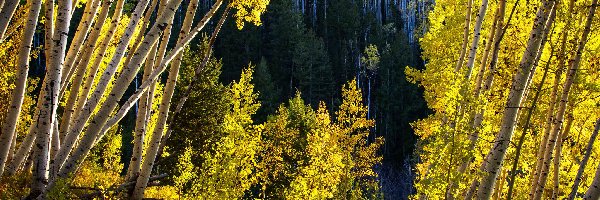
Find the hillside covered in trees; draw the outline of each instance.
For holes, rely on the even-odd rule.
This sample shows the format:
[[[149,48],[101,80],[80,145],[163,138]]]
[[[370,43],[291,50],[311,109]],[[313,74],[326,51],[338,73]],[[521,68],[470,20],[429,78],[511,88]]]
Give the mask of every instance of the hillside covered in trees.
[[[600,145],[597,140],[600,126],[600,21],[595,0],[256,0],[1,0],[0,9],[0,199],[537,199],[600,199]]]

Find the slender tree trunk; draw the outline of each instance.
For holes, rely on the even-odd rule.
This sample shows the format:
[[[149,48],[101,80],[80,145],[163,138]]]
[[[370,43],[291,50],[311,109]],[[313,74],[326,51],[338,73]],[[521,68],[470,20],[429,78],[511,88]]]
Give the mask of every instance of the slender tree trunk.
[[[537,185],[534,199],[541,199],[546,183],[549,170],[550,162],[557,138],[561,130],[568,101],[571,86],[573,85],[583,51],[587,42],[589,33],[590,33],[592,21],[595,13],[596,6],[591,6],[580,42],[570,62],[571,64],[570,70],[567,73],[567,78],[562,91],[560,103],[557,112],[557,118],[555,119],[552,132],[545,147],[543,164]],[[591,5],[596,5],[598,0],[593,0]]]
[[[539,174],[541,170],[541,164],[540,164],[543,160],[543,155],[550,132],[552,128],[552,124],[554,117],[554,111],[556,107],[557,103],[556,104],[560,82],[560,78],[562,75],[565,64],[566,58],[566,43],[570,24],[567,24],[563,32],[560,51],[559,56],[559,60],[558,69],[555,73],[555,78],[553,88],[550,96],[550,100],[549,107],[546,114],[546,120],[544,126],[544,134],[537,152],[536,156],[537,160],[534,164],[535,171],[533,171],[531,181],[530,198],[534,198],[533,197]],[[568,19],[570,19],[574,3],[574,0],[570,0],[569,9],[569,14]]]
[[[456,66],[454,71],[455,73],[459,72],[462,67],[464,60],[464,58],[466,53],[466,49],[468,44],[468,38],[470,30],[471,15],[472,9],[473,0],[467,0],[467,8],[465,18],[465,23],[463,37],[463,42],[461,46],[460,53],[460,55]]]
[[[124,2],[124,0],[118,0],[113,15],[111,19],[111,24],[108,29],[107,35],[103,36],[103,40],[98,47],[97,53],[86,78],[82,87],[82,90],[79,95],[76,106],[74,108],[75,112],[71,119],[70,123],[76,119],[81,113],[87,101],[88,96],[92,86],[99,67],[105,54],[109,44],[119,24],[122,13]],[[87,66],[91,60],[91,56],[89,59],[82,59],[83,63],[79,63],[79,65]],[[72,125],[69,123],[69,127]],[[67,133],[69,129],[66,130]],[[91,49],[93,48],[87,47]]]
[[[476,56],[480,37],[482,24],[486,14],[488,4],[488,0],[482,0],[479,12],[477,15],[476,22],[474,28],[474,35],[471,46],[469,50],[469,54],[467,64],[467,68],[468,70],[466,76],[466,80],[470,79],[475,61]]]
[[[0,136],[0,177],[2,176],[7,159],[9,155],[10,147],[16,144],[12,144],[16,133],[16,128],[25,94],[29,67],[29,56],[31,50],[31,46],[37,23],[39,12],[41,8],[41,3],[33,1],[30,1],[31,5],[28,14],[28,20],[25,26],[25,32],[19,45],[19,49],[17,61],[18,68],[17,71],[18,76],[12,94],[10,106],[2,128],[2,133]],[[8,4],[12,1],[9,0]]]
[[[553,181],[554,185],[553,186],[552,199],[559,199],[558,195],[560,194],[560,164],[562,153],[562,149],[563,143],[570,131],[574,118],[571,109],[571,113],[570,113],[567,118],[567,122],[565,128],[558,141],[556,145],[556,147],[553,165],[554,165],[553,176]]]
[[[74,145],[82,131],[86,123],[92,114],[99,102],[107,87],[109,82],[116,71],[119,63],[123,57],[126,49],[133,35],[134,31],[137,26],[143,12],[148,4],[148,0],[141,0],[137,5],[126,29],[117,46],[115,53],[102,76],[90,98],[84,106],[79,116],[74,121],[74,125],[69,129],[56,159],[56,168],[61,171],[66,160]],[[119,21],[112,20],[117,23]]]
[[[500,130],[494,141],[493,147],[484,161],[485,165],[483,177],[479,186],[477,197],[480,199],[489,199],[493,191],[496,177],[497,178],[499,170],[505,157],[508,146],[513,134],[521,102],[525,88],[524,88],[537,52],[539,49],[546,20],[554,6],[554,1],[542,1],[542,5],[538,10],[528,42],[517,72],[513,78],[513,82],[510,91],[503,116]]]
[[[80,61],[75,65],[73,66],[77,68],[75,73],[75,77],[72,84],[67,102],[63,112],[59,130],[60,134],[60,138],[64,138],[70,126],[70,122],[73,114],[75,111],[75,106],[81,87],[85,73],[88,67],[89,61],[92,55],[101,31],[103,25],[110,9],[110,7],[113,1],[111,0],[105,0],[99,15],[91,32],[83,48],[82,47],[83,51],[79,57]],[[92,73],[97,73],[95,72],[89,72]],[[65,81],[65,85],[67,85]]]
[[[586,192],[583,198],[585,200],[596,200],[600,199],[600,163],[596,170],[595,177],[591,185]],[[600,120],[600,118],[597,123],[597,125],[595,131],[597,133],[599,128]]]
[[[129,165],[127,172],[126,180],[134,181],[130,179],[137,177],[139,174],[142,159],[143,147],[144,140],[146,131],[146,126],[148,122],[151,115],[152,103],[153,90],[151,89],[144,93],[139,101],[138,106],[138,113],[137,111],[134,139],[134,144],[132,156]],[[142,83],[149,81],[148,78],[153,68],[155,58],[157,49],[155,44],[151,49],[145,64],[143,77],[142,79]]]
[[[4,41],[6,29],[7,29],[10,21],[16,9],[19,4],[19,0],[6,0],[4,3],[0,12],[0,43]],[[41,4],[41,2],[38,3]]]
[[[110,93],[98,112],[91,121],[81,141],[73,153],[64,164],[59,173],[59,177],[63,177],[71,173],[76,171],[87,155],[97,139],[102,139],[98,136],[106,124],[110,115],[127,89],[126,87],[115,87]],[[141,64],[148,54],[151,47],[158,39],[160,35],[169,25],[172,21],[176,10],[182,0],[173,0],[168,3],[168,5],[162,14],[158,16],[156,22],[146,35],[143,41],[136,51],[135,51],[130,63],[123,69],[120,75],[116,80],[115,85],[129,85],[133,80]],[[147,2],[142,3],[147,5]]]
[[[56,117],[56,112],[59,101],[58,97],[60,90],[60,77],[61,77],[69,27],[71,19],[72,0],[60,0],[57,8],[59,8],[54,31],[52,35],[53,44],[51,48],[46,50],[50,50],[52,55],[49,61],[50,65],[47,68],[45,77],[46,85],[41,89],[45,91],[43,97],[37,100],[42,102],[42,106],[39,112],[39,118],[35,124],[36,140],[36,144],[34,149],[33,180],[31,194],[32,198],[44,193],[49,180],[50,160],[50,153],[51,135],[53,131],[55,123],[58,123]],[[47,20],[52,16],[46,16]]]
[[[164,91],[159,109],[158,118],[153,133],[151,141],[146,154],[140,175],[137,180],[137,182],[132,195],[132,199],[142,199],[144,194],[145,189],[148,183],[149,179],[160,145],[163,133],[164,133],[168,116],[171,100],[175,89],[179,68],[171,66],[166,86]],[[227,7],[223,14],[215,31],[219,30],[227,16],[230,7]],[[183,40],[183,36],[179,38]],[[190,16],[193,20],[193,15]]]
[[[519,138],[515,154],[515,158],[513,162],[512,167],[509,174],[509,186],[508,190],[507,199],[512,199],[512,195],[514,190],[514,185],[516,178],[518,165],[523,145],[526,137],[531,126],[530,127],[531,118],[537,106],[538,100],[540,95],[548,73],[550,64],[550,60],[548,60],[540,83],[537,88],[537,91],[532,102],[527,114],[525,122],[523,126],[523,132]]]
[[[584,173],[587,163],[592,152],[594,143],[598,135],[598,133],[600,129],[600,117],[596,122],[595,128],[591,136],[587,146],[585,154],[582,160],[573,184],[571,192],[569,195],[568,199],[571,200],[575,199],[578,189],[579,185],[581,182],[583,173]],[[597,169],[596,176],[592,185],[589,190],[596,190],[596,194],[598,190],[597,188],[598,184],[598,171]],[[587,195],[589,193],[586,193],[586,197]],[[598,0],[593,0],[596,1]]]
[[[85,39],[91,28],[92,23],[101,4],[101,0],[88,0],[84,13],[80,22],[76,30],[74,38],[72,40],[65,59],[64,68],[64,72],[61,78],[61,82],[60,97],[61,97],[69,82],[73,74],[77,70],[78,66],[73,66],[79,54],[84,43]],[[88,66],[79,66],[81,68],[85,68]]]

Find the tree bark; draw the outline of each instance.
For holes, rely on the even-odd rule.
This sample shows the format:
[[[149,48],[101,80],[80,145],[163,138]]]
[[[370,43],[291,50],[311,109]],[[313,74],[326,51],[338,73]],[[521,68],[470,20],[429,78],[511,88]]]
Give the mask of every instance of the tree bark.
[[[588,39],[591,28],[592,21],[595,13],[596,6],[592,6],[591,6],[580,42],[570,62],[571,64],[570,70],[567,73],[566,82],[565,82],[561,96],[561,100],[557,112],[557,117],[554,122],[552,133],[549,137],[544,153],[544,157],[542,169],[537,182],[537,190],[534,197],[535,200],[541,199],[546,183],[551,159],[557,138],[561,130],[568,101],[571,86],[572,86],[575,80],[576,73],[578,69],[582,54]],[[597,0],[593,0],[591,5],[596,5]]]
[[[86,123],[92,114],[99,102],[107,87],[109,82],[116,71],[119,63],[123,57],[126,49],[131,39],[143,12],[148,4],[148,0],[141,0],[137,5],[126,29],[124,34],[121,38],[119,43],[113,56],[90,98],[84,106],[79,116],[74,121],[74,125],[68,131],[56,159],[56,168],[61,171],[66,160],[74,145],[82,131]],[[112,20],[117,23],[119,21]],[[60,176],[67,175],[64,174]]]
[[[25,31],[22,40],[20,41],[17,62],[18,67],[17,72],[18,76],[12,94],[10,106],[2,128],[2,133],[0,136],[0,177],[2,176],[7,159],[9,155],[10,148],[13,144],[13,139],[16,133],[16,126],[18,121],[27,87],[27,80],[29,67],[30,53],[32,45],[31,46],[37,23],[39,12],[41,8],[41,2],[30,1],[31,5],[28,13],[27,22],[25,26]],[[7,1],[10,5],[11,0]]]
[[[590,156],[592,152],[594,143],[598,135],[598,133],[600,129],[600,118],[598,119],[597,119],[594,131],[591,136],[587,146],[585,154],[582,160],[573,184],[571,192],[569,195],[568,199],[571,200],[575,199],[578,189],[579,185],[581,182],[584,171]],[[595,190],[597,191],[598,181],[598,171],[597,169],[596,176],[594,182],[590,188],[590,189]]]
[[[89,61],[93,53],[103,25],[110,9],[113,0],[105,0],[99,15],[91,32],[84,46],[83,51],[79,57],[80,61],[75,65],[73,66],[77,68],[75,73],[75,77],[72,84],[67,102],[63,112],[59,130],[60,134],[60,138],[64,138],[70,126],[70,122],[72,117],[77,99],[80,92],[81,86],[84,77],[88,67]],[[95,72],[89,72],[92,73],[97,73]],[[65,81],[65,85],[67,85]]]
[[[465,18],[465,23],[463,37],[463,42],[461,46],[459,58],[456,66],[454,72],[458,73],[462,67],[464,61],[465,53],[466,55],[466,50],[468,43],[468,39],[470,28],[471,16],[473,0],[467,0],[467,8]]]
[[[554,1],[542,1],[542,5],[538,10],[528,42],[517,72],[514,77],[503,115],[500,130],[495,140],[492,148],[485,161],[485,167],[483,171],[484,174],[478,189],[477,197],[481,199],[489,199],[493,191],[496,178],[504,160],[508,146],[513,134],[526,83],[534,60],[537,52],[540,46],[545,23],[551,11],[554,7]]]
[[[482,0],[479,12],[477,15],[476,22],[474,27],[474,31],[473,35],[474,35],[471,46],[469,50],[469,54],[467,64],[467,66],[466,66],[468,70],[466,76],[465,76],[467,80],[470,79],[472,72],[477,52],[481,31],[482,23],[485,17],[487,9],[488,4],[488,0]]]
[[[562,149],[563,143],[570,131],[574,118],[571,109],[571,113],[570,113],[567,118],[567,122],[564,130],[560,137],[556,145],[556,147],[553,165],[554,165],[553,176],[553,181],[554,185],[553,186],[552,199],[559,199],[558,195],[560,194],[560,187],[559,189],[560,183],[560,164],[562,153]]]
[[[4,41],[6,29],[7,29],[10,21],[16,9],[19,4],[19,0],[6,0],[4,3],[0,12],[0,43]],[[41,4],[41,3],[42,2],[38,3]]]
[[[596,170],[595,177],[591,185],[586,192],[583,198],[585,200],[596,200],[600,199],[600,163]],[[600,118],[597,123],[595,131],[597,135],[597,133],[599,128],[600,120]]]

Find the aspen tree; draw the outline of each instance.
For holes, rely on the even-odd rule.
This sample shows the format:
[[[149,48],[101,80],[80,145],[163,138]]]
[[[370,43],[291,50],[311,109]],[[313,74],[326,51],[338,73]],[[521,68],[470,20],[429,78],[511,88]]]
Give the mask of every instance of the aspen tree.
[[[595,175],[595,177],[591,185],[586,192],[583,198],[585,200],[595,200],[600,199],[600,163],[596,170]],[[599,119],[596,126],[595,131],[596,135],[600,127],[598,124],[600,124],[600,119]]]
[[[585,25],[583,33],[577,48],[570,62],[570,68],[567,74],[566,82],[564,84],[560,102],[554,122],[552,132],[548,139],[547,144],[545,148],[542,170],[537,181],[537,191],[535,192],[534,199],[541,199],[546,183],[549,170],[550,162],[556,142],[562,127],[571,87],[574,83],[576,74],[580,64],[583,51],[586,45],[591,28],[592,22],[595,12],[597,0],[593,0]]]
[[[560,183],[560,162],[562,158],[561,156],[562,152],[563,143],[566,139],[566,138],[569,134],[574,118],[571,109],[571,113],[567,116],[567,121],[564,129],[561,135],[558,139],[554,156],[553,168],[553,185],[552,196],[550,196],[554,199],[559,199],[560,187],[559,189]]]
[[[597,119],[594,131],[591,136],[587,145],[584,157],[583,158],[580,163],[580,165],[576,176],[572,186],[572,189],[568,197],[569,200],[573,200],[576,197],[579,185],[581,183],[583,174],[588,161],[592,152],[594,143],[598,135],[600,128],[600,118],[598,119]],[[598,171],[597,169],[596,176],[594,179],[594,182],[590,188],[592,190],[597,190],[598,182]],[[598,0],[593,0],[596,1]]]
[[[513,134],[519,109],[525,88],[524,88],[537,52],[541,43],[541,38],[546,20],[549,16],[552,8],[554,10],[554,1],[542,1],[542,6],[539,7],[529,39],[519,67],[516,74],[514,75],[512,84],[504,111],[500,130],[494,141],[493,147],[483,163],[482,164],[484,173],[479,186],[477,197],[481,199],[489,199],[493,192],[495,181],[498,175],[499,170],[505,157],[509,142]]]
[[[473,0],[467,0],[467,8],[465,18],[465,23],[463,37],[463,42],[460,51],[460,55],[456,66],[454,72],[459,72],[462,67],[464,60],[464,58],[466,53],[466,49],[468,44],[468,38],[470,30],[471,16]]]
[[[35,128],[34,131],[37,135],[35,148],[34,148],[33,180],[31,193],[32,197],[36,197],[44,192],[49,181],[50,159],[50,152],[51,136],[55,123],[58,123],[56,117],[56,111],[58,106],[60,87],[60,79],[64,60],[68,34],[71,18],[72,0],[60,0],[58,3],[58,13],[53,34],[52,32],[53,44],[50,49],[46,48],[46,51],[51,51],[50,64],[47,68],[45,78],[46,85],[42,88],[44,95],[37,100],[42,102],[42,106],[39,110],[39,118],[34,124]]]
[[[98,16],[94,26],[83,47],[83,51],[79,57],[81,61],[77,63],[73,66],[78,66],[75,73],[75,77],[71,86],[68,99],[62,115],[59,131],[61,133],[60,138],[64,138],[69,127],[72,116],[75,111],[74,109],[83,80],[88,67],[89,61],[92,55],[101,31],[103,25],[105,21],[113,1],[111,0],[104,0],[102,8]],[[67,85],[66,81],[64,85]]]
[[[16,127],[25,95],[29,66],[29,55],[31,51],[31,44],[33,39],[40,9],[41,9],[41,3],[33,1],[29,1],[31,5],[28,13],[27,22],[25,26],[25,33],[19,45],[19,50],[17,62],[18,67],[16,85],[12,92],[11,103],[8,113],[5,119],[5,122],[2,127],[2,133],[0,136],[0,177],[2,176],[7,159],[9,155],[10,146],[17,144],[13,144],[13,137],[15,137],[16,131]]]
[[[159,115],[153,133],[151,141],[146,154],[140,175],[137,180],[137,182],[132,195],[132,199],[140,199],[143,197],[144,191],[148,182],[158,151],[167,120],[171,101],[176,85],[179,68],[177,65],[177,67],[171,66],[165,89],[159,107]],[[218,31],[223,23],[228,13],[229,7],[227,7],[223,14],[215,31]],[[193,15],[189,15],[190,21],[193,19]],[[184,39],[183,37],[180,37],[180,41]]]
[[[19,4],[19,0],[6,0],[1,7],[0,16],[0,43],[4,41],[6,29],[7,29],[10,21],[16,9]]]
[[[466,77],[467,81],[471,76],[477,52],[480,37],[481,33],[482,24],[486,14],[488,4],[488,0],[482,0],[479,12],[477,15],[476,22],[474,28],[474,30],[472,42],[471,46],[469,50],[469,54],[466,67],[467,67],[467,72]]]
[[[82,47],[96,15],[101,4],[101,0],[88,0],[92,2],[87,2],[82,19],[79,24],[76,30],[75,35],[68,49],[67,54],[65,60],[64,68],[64,72],[61,78],[61,84],[60,97],[61,97],[69,82],[73,74],[76,70],[78,66],[73,66],[77,58],[81,52],[81,47]],[[79,66],[84,68],[88,66]]]
[[[75,111],[69,123],[72,123],[81,113],[86,103],[96,75],[109,44],[115,33],[120,21],[124,4],[124,0],[118,0],[108,29],[108,34],[104,35],[102,40],[98,47],[97,54],[93,57],[95,58],[88,73],[83,84],[82,89],[79,93],[77,103],[74,108]],[[88,66],[90,59],[83,60],[83,63],[78,64],[81,65]],[[68,132],[68,128],[65,132]],[[68,125],[71,126],[71,124]]]
[[[148,3],[148,0],[143,0],[138,2],[123,36],[121,38],[117,46],[115,53],[102,76],[90,98],[86,102],[81,112],[74,121],[73,125],[67,132],[65,139],[57,156],[55,164],[57,169],[62,169],[62,167],[73,147],[77,139],[83,130],[86,123],[99,103],[100,99],[108,85],[109,82],[116,71],[119,63],[122,58],[129,43],[133,35],[133,33],[141,17],[142,12],[144,11]]]

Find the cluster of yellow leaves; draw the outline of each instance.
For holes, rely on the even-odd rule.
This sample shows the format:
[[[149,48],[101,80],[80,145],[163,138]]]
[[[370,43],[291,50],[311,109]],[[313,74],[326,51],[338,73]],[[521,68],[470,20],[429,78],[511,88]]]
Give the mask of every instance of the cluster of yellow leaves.
[[[506,0],[505,24],[514,5],[517,5],[500,46],[497,68],[491,88],[476,99],[472,96],[478,71],[488,39],[498,1],[489,1],[488,12],[484,19],[472,79],[464,79],[465,70],[455,73],[454,69],[459,56],[464,28],[466,4],[467,0],[441,0],[436,2],[434,10],[429,14],[429,30],[420,40],[427,68],[420,70],[407,68],[406,73],[409,80],[425,88],[425,98],[428,105],[435,113],[426,118],[413,123],[413,128],[420,137],[417,153],[420,157],[420,162],[416,167],[418,176],[415,187],[420,195],[427,195],[430,199],[445,198],[446,190],[450,182],[455,183],[457,189],[451,193],[459,198],[478,174],[485,155],[490,151],[493,140],[500,127],[501,118],[513,77],[517,71],[533,22],[539,1],[529,1],[516,4],[516,0]],[[517,171],[515,183],[515,199],[523,199],[528,197],[531,172],[536,160],[536,155],[544,130],[545,117],[548,109],[554,80],[560,78],[559,95],[566,76],[566,69],[561,77],[555,77],[554,73],[558,68],[557,53],[560,47],[560,37],[564,31],[568,31],[567,43],[567,61],[571,59],[576,48],[591,1],[576,1],[573,21],[567,21],[568,0],[561,0],[553,30],[549,35],[534,76],[522,105],[516,129],[499,177],[497,198],[506,198],[508,182],[507,178],[514,160],[517,140],[523,133],[524,123],[538,85],[542,84],[542,92],[534,110],[529,132],[526,136]],[[564,143],[560,166],[560,188],[559,195],[561,199],[568,194],[591,133],[595,119],[600,116],[600,101],[598,55],[600,35],[597,30],[600,24],[596,17],[584,52],[575,83],[571,90],[567,113],[572,112],[574,118],[573,125]],[[596,167],[600,161],[600,145],[594,145],[592,156],[587,166],[581,188],[589,187]],[[481,127],[473,128],[473,114],[484,109],[483,122]],[[479,139],[473,151],[469,150],[469,135],[479,131]],[[458,168],[465,160],[473,160],[464,174],[458,173]],[[474,0],[471,29],[474,25],[478,6],[482,0]],[[548,76],[545,82],[541,84],[541,76],[549,59],[550,63]],[[551,188],[553,175],[549,175],[547,188]],[[469,42],[472,38],[474,30],[470,30]],[[487,70],[482,77],[486,77],[491,73]],[[565,28],[566,24],[571,24],[569,29]]]
[[[267,5],[269,4],[269,0],[234,0],[229,3],[229,5],[237,10],[235,15],[237,28],[241,30],[244,26],[244,22],[249,22],[257,25],[261,25],[261,16],[266,10]]]

